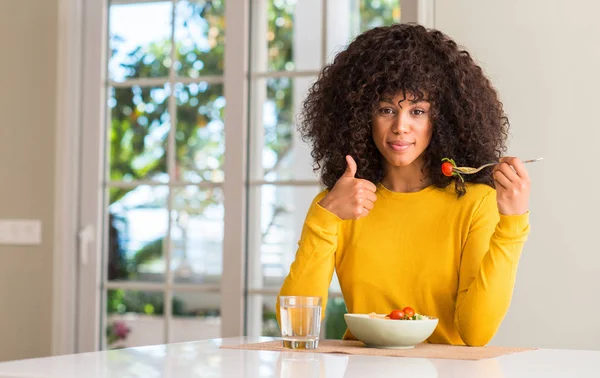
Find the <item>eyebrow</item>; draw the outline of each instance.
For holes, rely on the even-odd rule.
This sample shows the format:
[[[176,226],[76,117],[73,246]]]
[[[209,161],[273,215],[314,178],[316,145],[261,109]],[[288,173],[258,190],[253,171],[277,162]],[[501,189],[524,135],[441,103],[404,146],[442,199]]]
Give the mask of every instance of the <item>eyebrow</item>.
[[[414,104],[422,102],[427,102],[429,103],[430,101],[426,99],[421,99],[419,100],[407,100],[411,103]],[[388,98],[382,98],[380,102],[386,102],[391,104],[396,105],[392,99]],[[402,103],[404,101],[403,99]],[[398,104],[399,106],[399,103]]]

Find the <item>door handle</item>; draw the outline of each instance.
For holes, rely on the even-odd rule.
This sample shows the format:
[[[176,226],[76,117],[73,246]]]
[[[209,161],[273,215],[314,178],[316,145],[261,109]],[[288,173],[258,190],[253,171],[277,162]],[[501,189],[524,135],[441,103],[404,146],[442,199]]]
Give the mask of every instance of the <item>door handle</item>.
[[[88,224],[78,232],[80,263],[82,265],[88,265],[88,254],[89,244],[95,241],[95,228],[90,224]]]

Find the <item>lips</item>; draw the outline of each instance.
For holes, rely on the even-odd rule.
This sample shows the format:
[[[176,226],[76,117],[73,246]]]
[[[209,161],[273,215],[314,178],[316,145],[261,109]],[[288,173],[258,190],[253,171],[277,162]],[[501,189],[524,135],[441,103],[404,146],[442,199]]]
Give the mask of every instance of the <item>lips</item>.
[[[412,146],[414,145],[414,143],[402,140],[396,140],[392,141],[388,141],[387,143],[393,150],[401,152],[406,150]]]

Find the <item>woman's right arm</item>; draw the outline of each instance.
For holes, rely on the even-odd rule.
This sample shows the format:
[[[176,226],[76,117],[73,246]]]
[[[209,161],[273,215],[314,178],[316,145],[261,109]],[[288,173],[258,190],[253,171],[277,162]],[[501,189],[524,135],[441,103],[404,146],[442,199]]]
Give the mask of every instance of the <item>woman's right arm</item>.
[[[308,211],[304,224],[295,259],[290,268],[290,272],[285,279],[279,293],[280,296],[317,296],[322,297],[323,310],[322,317],[325,313],[325,307],[328,296],[328,291],[335,265],[335,254],[338,244],[337,240],[340,225],[342,221],[339,217],[322,207],[319,202],[328,193],[324,191],[314,199]],[[276,313],[279,322],[279,296],[277,300]]]
[[[335,253],[338,247],[339,230],[343,220],[358,219],[368,215],[377,198],[375,192],[377,187],[372,183],[362,179],[355,178],[357,167],[355,162],[351,156],[347,156],[347,169],[331,190],[320,193],[313,201],[308,211],[304,224],[295,259],[290,268],[290,272],[285,279],[277,299],[276,314],[279,323],[279,296],[318,296],[322,298],[323,310],[321,316],[325,317],[325,309],[328,297],[328,290],[335,267]]]

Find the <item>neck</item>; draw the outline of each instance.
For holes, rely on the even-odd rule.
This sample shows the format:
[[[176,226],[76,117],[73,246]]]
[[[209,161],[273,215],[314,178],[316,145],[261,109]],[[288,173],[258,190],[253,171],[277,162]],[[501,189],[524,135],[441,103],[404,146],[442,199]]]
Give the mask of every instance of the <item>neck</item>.
[[[381,183],[384,186],[390,191],[407,193],[420,191],[432,184],[431,180],[422,173],[423,165],[419,158],[419,161],[415,161],[411,165],[403,167],[395,167],[388,164],[385,168],[385,173]]]

